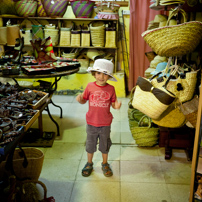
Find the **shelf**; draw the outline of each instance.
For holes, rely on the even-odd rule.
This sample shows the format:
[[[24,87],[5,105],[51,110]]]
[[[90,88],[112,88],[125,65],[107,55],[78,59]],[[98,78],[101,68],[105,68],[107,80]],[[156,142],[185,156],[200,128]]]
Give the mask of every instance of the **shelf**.
[[[118,19],[102,19],[86,18],[71,18],[55,17],[22,17],[14,15],[0,15],[1,18],[6,18],[21,19],[33,19],[38,20],[36,19],[41,20],[62,20],[77,21],[118,21]]]

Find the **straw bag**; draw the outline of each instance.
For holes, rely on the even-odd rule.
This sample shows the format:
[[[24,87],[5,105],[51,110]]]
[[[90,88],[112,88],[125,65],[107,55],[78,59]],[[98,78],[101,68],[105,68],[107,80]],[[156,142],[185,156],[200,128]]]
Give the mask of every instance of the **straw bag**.
[[[201,31],[202,33],[202,22],[196,21],[194,21],[186,22],[186,14],[184,10],[175,8],[172,12],[168,19],[167,24],[168,25],[171,18],[179,12],[183,13],[182,14],[184,19],[184,23],[179,25],[167,26],[150,30],[146,31],[142,33],[142,36],[146,42],[152,49],[153,51],[159,55],[168,57],[171,56],[178,56],[185,55],[189,53],[194,51],[194,50],[197,46],[202,38]]]
[[[90,25],[90,29],[92,44],[92,46],[97,47],[104,47],[105,43],[105,26],[103,22],[95,22],[91,24]]]
[[[178,98],[182,103],[192,99],[192,98],[194,94],[197,81],[197,78],[198,70],[196,71],[190,70],[186,71],[175,63],[176,64],[170,67],[169,66],[169,61],[166,68],[165,71],[160,72],[163,73],[163,76],[159,78],[155,78],[159,73],[151,78],[151,82],[154,87],[162,87],[165,83],[167,79],[165,76],[166,74],[167,69],[174,69],[171,71],[171,75],[179,76],[175,79],[171,78],[169,82],[167,85],[167,90],[168,90],[174,94],[175,94],[176,98]],[[175,74],[178,73],[178,75]]]
[[[157,144],[158,143],[158,139],[159,129],[157,128],[153,128],[151,123],[151,119],[148,116],[144,115],[140,120],[139,122],[135,121],[131,121],[129,124],[131,132],[133,137],[136,142],[137,145],[142,146],[153,146]],[[147,126],[143,126],[142,121],[143,123],[144,119],[147,119],[148,124]]]
[[[195,129],[196,127],[197,118],[198,110],[199,99],[196,95],[193,99],[187,102],[183,103],[180,107],[180,109],[185,116],[186,118],[191,124]]]
[[[154,87],[149,80],[139,76],[135,87],[131,92],[134,91],[134,94],[132,103],[133,107],[139,110],[148,116],[153,119],[158,119],[161,115],[169,106],[175,99],[175,95],[165,89],[168,83],[170,78],[167,81],[163,87],[157,88]]]
[[[89,47],[90,45],[90,31],[88,27],[86,29],[83,24],[81,34],[81,46],[83,47],[87,46],[85,47]]]
[[[180,110],[177,106],[177,103],[175,102],[173,102],[168,108],[160,117],[158,120],[156,120],[152,119],[153,122],[159,126],[163,127],[174,128],[178,128],[183,126],[187,121],[185,116]]]

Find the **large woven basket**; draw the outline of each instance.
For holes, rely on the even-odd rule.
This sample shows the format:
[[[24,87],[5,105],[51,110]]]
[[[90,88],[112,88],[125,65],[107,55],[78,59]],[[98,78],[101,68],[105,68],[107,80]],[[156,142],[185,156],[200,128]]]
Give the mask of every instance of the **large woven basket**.
[[[73,1],[72,0],[71,5],[72,9],[74,14],[76,18],[90,18],[93,12],[93,10],[95,3],[94,1],[88,1],[90,0],[84,1],[80,0],[76,1],[77,0]]]
[[[185,22],[179,25],[167,26],[146,31],[142,33],[142,36],[146,42],[152,49],[155,53],[161,56],[168,56],[166,57],[174,56],[178,56],[185,55],[189,53],[194,51],[194,50],[202,39],[202,22],[196,21]],[[172,14],[170,16],[167,23],[167,25],[171,18],[175,15],[177,11],[175,9]],[[182,15],[184,13],[181,8]],[[184,19],[186,19],[185,16]]]
[[[23,148],[23,150],[26,156],[28,163],[27,167],[24,167],[23,165],[24,159],[25,158],[20,155],[21,150],[20,149],[16,149],[14,152],[13,159],[13,169],[16,176],[21,179],[26,178],[28,178],[32,180],[38,180],[39,177],[42,169],[44,159],[44,155],[42,151],[36,148]]]
[[[90,29],[91,35],[92,45],[95,47],[104,47],[105,43],[105,25],[101,22],[95,22],[97,23],[90,24]]]
[[[47,15],[47,16],[52,17],[63,17],[63,16],[65,13],[68,6],[69,0],[42,0],[43,6]],[[53,2],[55,3],[52,3]]]
[[[24,17],[34,17],[36,13],[37,9],[37,1],[19,0],[21,1],[16,1],[14,5],[16,11],[19,16]]]

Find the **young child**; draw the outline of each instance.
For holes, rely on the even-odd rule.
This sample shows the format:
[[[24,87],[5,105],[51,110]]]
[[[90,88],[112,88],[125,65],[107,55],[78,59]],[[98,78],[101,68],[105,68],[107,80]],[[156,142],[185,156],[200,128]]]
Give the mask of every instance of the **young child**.
[[[97,59],[94,63],[93,67],[89,67],[88,70],[95,78],[96,82],[90,82],[87,86],[83,93],[78,95],[75,99],[81,104],[85,104],[89,100],[89,109],[86,115],[87,126],[86,130],[87,134],[86,149],[87,153],[88,161],[82,170],[82,174],[85,178],[90,175],[93,169],[93,160],[92,162],[94,152],[96,152],[98,139],[99,139],[99,149],[102,153],[103,160],[102,165],[103,174],[107,177],[112,176],[113,173],[108,162],[108,154],[110,147],[112,143],[110,137],[110,132],[111,124],[113,117],[110,111],[110,105],[115,109],[120,109],[122,103],[117,101],[115,90],[113,86],[107,83],[107,80],[118,81],[112,76],[114,66],[112,62],[108,60],[104,59]]]

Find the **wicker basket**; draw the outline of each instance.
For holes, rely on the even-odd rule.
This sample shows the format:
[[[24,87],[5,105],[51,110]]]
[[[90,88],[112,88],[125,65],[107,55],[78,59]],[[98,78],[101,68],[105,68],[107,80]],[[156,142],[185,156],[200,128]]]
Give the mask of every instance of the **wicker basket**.
[[[21,179],[26,178],[28,178],[32,180],[38,180],[39,177],[42,169],[44,159],[44,155],[42,151],[36,148],[23,148],[23,150],[26,156],[28,163],[27,167],[24,167],[23,165],[24,159],[25,158],[20,155],[21,150],[20,149],[16,149],[14,152],[13,159],[13,169],[16,176]]]
[[[60,46],[70,46],[71,44],[71,28],[61,28],[60,33]]]
[[[23,0],[19,0],[21,1],[16,1],[14,5],[16,11],[19,16],[24,17],[34,17],[36,13],[37,9],[37,1],[31,1]]]
[[[151,127],[151,120],[148,116],[144,115],[140,120],[138,123],[136,120],[130,120],[129,123],[130,130],[134,139],[135,140],[137,145],[142,146],[153,146],[157,144],[158,142],[159,129],[157,128]],[[142,126],[143,124],[144,119],[147,119],[148,123],[148,125],[146,126]]]
[[[71,46],[73,46],[80,47],[81,43],[81,31],[77,30],[72,30],[71,33]]]
[[[106,42],[105,47],[116,47],[116,28],[106,28]]]
[[[51,29],[44,29],[44,37],[46,38],[50,36],[52,41],[53,46],[57,45],[59,40],[59,30],[58,29],[54,29],[50,28]]]
[[[91,34],[92,46],[97,47],[104,47],[105,43],[105,25],[101,22],[95,22],[97,23],[90,24],[90,30]]]
[[[65,13],[69,3],[69,0],[42,0],[43,6],[47,15],[47,16],[52,17],[63,17],[63,16]],[[53,1],[54,3],[51,2]]]
[[[202,33],[202,22],[196,21],[191,21],[189,22],[185,22],[182,24],[170,26],[167,26],[146,31],[142,34],[142,36],[146,42],[152,49],[154,52],[161,56],[168,56],[166,57],[174,56],[178,56],[185,55],[193,51],[197,46],[202,38],[201,31]],[[177,10],[174,10],[170,16],[167,23],[168,24],[171,18],[176,14]],[[183,13],[185,13],[181,8],[180,12],[184,15],[184,20],[186,21],[185,14]]]
[[[7,42],[7,27],[0,27],[0,34],[1,32],[0,37],[0,44],[6,44]]]
[[[95,3],[94,1],[88,1],[90,0],[85,1],[79,0],[77,1],[72,1],[71,4],[72,9],[74,14],[76,18],[91,18],[91,16],[93,12],[93,10]]]
[[[81,46],[85,47],[89,47],[90,45],[90,31],[88,30],[82,30],[81,33]]]

